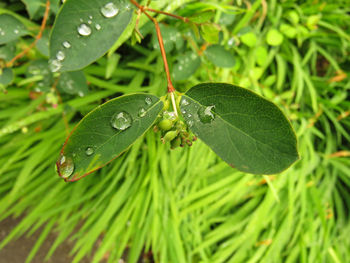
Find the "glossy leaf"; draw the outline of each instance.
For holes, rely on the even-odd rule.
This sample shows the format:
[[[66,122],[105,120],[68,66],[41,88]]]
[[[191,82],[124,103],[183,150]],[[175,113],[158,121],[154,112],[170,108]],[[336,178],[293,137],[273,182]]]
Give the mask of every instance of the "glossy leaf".
[[[60,157],[56,164],[59,175],[67,181],[75,181],[89,174],[105,165],[125,151],[138,138],[151,127],[160,112],[163,108],[163,102],[159,100],[156,96],[145,94],[133,94],[116,98],[98,107],[85,116],[74,129],[64,144]]]
[[[191,130],[227,163],[244,172],[259,174],[272,174],[280,172],[287,168],[298,159],[297,144],[296,137],[291,125],[279,108],[275,105],[258,95],[246,89],[229,84],[219,83],[204,83],[193,87],[182,96],[180,104],[181,110],[191,114],[185,114],[184,118]]]
[[[88,1],[82,0],[67,0],[60,11],[55,21],[50,39],[50,54],[52,71],[72,71],[80,69],[86,66],[101,57],[117,40],[129,23],[132,15],[133,10],[129,1],[119,0],[110,0],[106,1],[92,0]]]
[[[201,61],[199,57],[193,52],[192,51],[188,51],[177,58],[177,62],[174,64],[172,74],[175,81],[185,80],[189,78],[190,76],[194,74],[199,67],[201,63]]]
[[[204,53],[210,62],[211,61],[215,66],[219,67],[230,68],[234,66],[235,64],[235,59],[233,55],[222,46],[220,45],[212,45],[207,48]]]
[[[11,15],[7,14],[1,14],[0,17],[0,44],[2,44],[10,42],[19,38],[20,37],[28,34],[28,32],[24,25],[17,19]]]
[[[83,72],[81,71],[77,71],[73,72],[66,72],[62,73],[59,79],[57,86],[57,88],[65,93],[73,95],[76,94],[80,96],[85,96],[88,92],[88,88],[86,78]]]

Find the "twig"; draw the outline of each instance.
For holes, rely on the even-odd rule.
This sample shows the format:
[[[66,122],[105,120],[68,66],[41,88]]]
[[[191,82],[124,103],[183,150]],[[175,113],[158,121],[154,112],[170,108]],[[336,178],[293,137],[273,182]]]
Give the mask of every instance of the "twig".
[[[171,93],[175,91],[175,88],[174,88],[171,80],[170,73],[167,61],[166,54],[164,47],[163,40],[160,29],[159,25],[156,19],[149,15],[146,11],[147,8],[139,4],[134,0],[130,0],[131,3],[133,4],[143,13],[154,23],[160,48],[161,53],[165,70],[167,78],[168,86],[167,84],[168,93]]]
[[[27,48],[17,55],[10,61],[6,64],[7,67],[11,67],[15,61],[21,58],[29,52],[35,45],[39,39],[41,39],[43,31],[44,31],[48,17],[50,8],[50,2],[51,1],[47,0],[46,5],[46,7],[42,22],[39,33],[37,35],[35,38],[34,42]]]

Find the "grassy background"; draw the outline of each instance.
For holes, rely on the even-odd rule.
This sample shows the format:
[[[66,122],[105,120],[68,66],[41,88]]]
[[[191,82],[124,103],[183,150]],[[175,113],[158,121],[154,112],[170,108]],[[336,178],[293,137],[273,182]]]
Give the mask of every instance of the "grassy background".
[[[291,120],[299,139],[300,161],[283,173],[272,176],[254,176],[236,171],[223,162],[206,146],[199,141],[190,148],[171,150],[160,142],[159,135],[150,131],[127,152],[108,166],[78,182],[66,184],[55,175],[54,164],[66,135],[64,115],[71,129],[84,114],[110,97],[141,91],[163,95],[166,89],[162,61],[158,51],[152,49],[149,35],[142,43],[132,46],[128,39],[116,52],[122,56],[116,69],[112,71],[110,79],[106,79],[106,69],[111,67],[110,57],[104,57],[84,70],[89,83],[90,93],[85,96],[63,96],[63,102],[56,108],[49,106],[47,93],[32,95],[37,82],[27,85],[24,73],[30,61],[43,56],[35,49],[14,68],[16,76],[13,84],[7,88],[8,94],[0,93],[0,220],[13,216],[25,215],[22,221],[0,244],[1,248],[21,235],[34,233],[40,227],[45,226],[26,261],[31,260],[48,234],[53,231],[59,234],[47,256],[51,255],[58,246],[68,238],[74,240],[74,263],[91,253],[92,248],[99,239],[99,246],[93,257],[96,263],[108,253],[109,262],[116,262],[128,247],[128,262],[135,262],[143,251],[151,251],[157,262],[350,262],[350,226],[349,222],[350,186],[349,118],[350,60],[350,18],[349,1],[256,1],[223,1],[195,3],[190,7],[197,10],[208,6],[216,10],[215,21],[221,25],[221,43],[235,55],[236,65],[232,68],[217,68],[203,56],[201,67],[188,80],[176,82],[176,88],[183,90],[202,81],[228,82],[246,87],[276,102]],[[283,23],[297,29],[295,37],[289,38],[285,35],[282,43],[274,46],[268,44],[267,36],[271,27],[280,30]],[[154,7],[179,12],[190,12],[182,6],[186,1],[154,1]],[[164,23],[176,27],[185,37],[188,28],[180,22],[160,16]],[[234,14],[233,20],[229,25],[222,22],[223,13]],[[247,32],[255,36],[255,45],[242,40]],[[267,57],[259,62],[259,47],[266,48]],[[195,45],[186,36],[185,48],[195,50]],[[174,62],[179,51],[173,50],[169,55],[170,65]],[[25,38],[16,44],[18,49],[33,40]],[[296,13],[299,20],[294,19],[291,11]],[[20,15],[26,15],[14,9]]]

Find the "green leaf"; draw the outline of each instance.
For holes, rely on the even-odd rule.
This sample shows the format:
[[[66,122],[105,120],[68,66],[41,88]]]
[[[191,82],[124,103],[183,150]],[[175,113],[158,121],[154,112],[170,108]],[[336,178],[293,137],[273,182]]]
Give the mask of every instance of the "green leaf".
[[[36,47],[39,51],[40,53],[46,57],[49,57],[49,37],[50,31],[48,30],[44,30],[42,36],[36,43]]]
[[[268,53],[267,49],[263,46],[259,46],[258,48],[257,46],[255,53],[256,61],[259,66],[264,66],[268,58]]]
[[[183,39],[179,31],[174,27],[168,26],[161,24],[159,26],[162,34],[163,42],[165,51],[168,53],[172,51],[177,43],[178,42],[182,42],[183,45]],[[152,42],[153,48],[160,51],[158,39],[155,29],[153,29]]]
[[[33,77],[38,77],[37,86],[36,84],[35,91],[37,91],[44,92],[49,91],[53,83],[53,75],[50,70],[49,65],[47,60],[43,59],[38,59],[40,60],[35,60],[31,62],[27,69],[26,74],[27,79],[31,79]]]
[[[123,152],[138,138],[150,128],[163,108],[163,102],[155,96],[146,94],[132,94],[113,99],[95,109],[85,116],[74,129],[64,144],[60,157],[56,164],[59,175],[67,181],[75,181],[100,168],[119,156]]]
[[[296,137],[291,125],[282,112],[278,107],[269,101],[250,91],[230,84],[218,83],[204,83],[193,87],[182,96],[180,104],[181,112],[190,113],[183,116],[191,130],[227,163],[241,171],[257,174],[272,174],[280,172],[287,168],[298,159],[297,144]]]
[[[283,36],[277,29],[273,29],[273,28],[269,30],[266,36],[266,40],[269,45],[274,46],[278,46],[282,44],[283,40]]]
[[[256,45],[257,39],[256,35],[252,32],[250,32],[243,34],[240,38],[241,42],[248,46],[249,47],[254,47]]]
[[[46,0],[22,0],[22,1],[25,5],[28,13],[31,19],[41,17],[43,16],[45,9]],[[51,0],[50,3],[50,11],[51,11],[56,14],[58,11],[60,0]]]
[[[199,67],[201,63],[200,59],[195,53],[191,51],[187,51],[187,52],[179,56],[178,55],[177,61],[174,65],[173,67],[172,74],[174,80],[176,81],[185,80],[189,78],[190,76],[194,74]]]
[[[0,17],[0,44],[2,44],[10,42],[19,38],[20,37],[28,34],[28,32],[24,25],[18,20],[14,17],[8,14],[1,14]]]
[[[293,26],[286,24],[281,24],[280,29],[280,30],[286,37],[291,38],[295,38],[297,34],[297,29]]]
[[[205,25],[201,25],[201,34],[202,36],[205,41],[211,44],[215,44],[218,43],[219,39],[219,28],[214,24],[203,24]]]
[[[14,77],[13,70],[11,68],[7,68],[1,69],[0,67],[0,88],[1,86],[3,87],[8,85],[12,83]]]
[[[1,59],[5,61],[9,61],[15,56],[16,48],[16,47],[14,43],[15,42],[11,42],[5,45],[1,46],[0,47],[0,59]]]
[[[81,71],[77,71],[73,72],[66,72],[62,73],[59,79],[57,86],[57,88],[65,93],[73,95],[78,95],[81,97],[85,96],[88,92],[88,88],[86,78],[83,72]]]
[[[207,57],[209,61],[211,61],[215,66],[219,67],[230,68],[234,66],[235,64],[235,57],[221,45],[212,45],[207,48],[204,53]]]
[[[128,1],[118,0],[103,1],[93,0],[88,1],[82,0],[67,0],[60,11],[55,21],[50,39],[50,49],[51,67],[52,71],[72,71],[80,69],[95,61],[105,53],[117,40],[127,26],[132,16],[133,9]]]
[[[208,11],[198,13],[193,15],[190,17],[189,18],[190,21],[195,23],[200,24],[206,22],[207,22],[214,17],[215,13],[215,12],[211,10],[206,10]]]

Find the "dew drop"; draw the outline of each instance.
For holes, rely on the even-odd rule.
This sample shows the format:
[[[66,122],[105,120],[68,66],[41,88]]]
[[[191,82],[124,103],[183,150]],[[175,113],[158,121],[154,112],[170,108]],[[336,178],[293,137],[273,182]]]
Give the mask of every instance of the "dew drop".
[[[122,111],[113,115],[113,116],[111,119],[111,124],[113,128],[117,129],[122,131],[125,130],[131,126],[133,121],[131,115],[128,113],[124,111]]]
[[[101,29],[101,25],[100,24],[96,24],[95,26],[96,30],[100,30]]]
[[[61,62],[59,60],[55,59],[51,60],[49,60],[49,66],[51,71],[53,72],[57,72],[62,66]]]
[[[88,20],[88,24],[91,24],[92,22],[92,20]]]
[[[83,23],[84,24],[79,25],[77,31],[78,29],[78,33],[83,36],[89,36],[91,33],[91,28],[87,25]]]
[[[152,99],[150,97],[146,97],[145,99],[145,103],[148,105],[150,105],[152,103]]]
[[[143,108],[142,107],[139,109],[138,116],[140,117],[144,117],[146,115],[147,111]]]
[[[93,18],[90,14],[89,19],[93,19]]]
[[[186,114],[187,111],[186,110],[182,110],[181,112],[182,114]]]
[[[194,122],[192,120],[188,120],[190,121],[187,121],[187,124],[189,128],[193,126]]]
[[[188,114],[187,117],[190,118],[192,117],[192,114]]]
[[[85,151],[86,155],[90,156],[91,155],[94,153],[94,149],[91,147],[87,147]]]
[[[202,123],[208,123],[212,122],[214,118],[214,114],[210,111],[215,107],[213,104],[212,106],[208,106],[205,108],[200,108],[198,111],[198,116],[199,118]]]
[[[17,30],[16,28],[14,31],[15,34],[18,34],[19,32],[18,28]]]
[[[189,105],[189,102],[185,99],[184,98],[181,102],[181,106],[185,106]]]
[[[58,51],[56,54],[56,56],[57,60],[62,61],[65,59],[65,55],[63,51]]]
[[[70,48],[71,46],[71,44],[67,41],[65,41],[61,44],[66,48]]]
[[[119,12],[119,10],[114,3],[110,2],[111,3],[108,3],[102,7],[100,11],[101,11],[102,15],[107,18],[110,18],[116,16]]]
[[[67,178],[73,174],[74,168],[74,163],[72,158],[68,156],[62,155],[61,156],[59,161],[59,165],[58,165],[61,177],[66,178]]]

